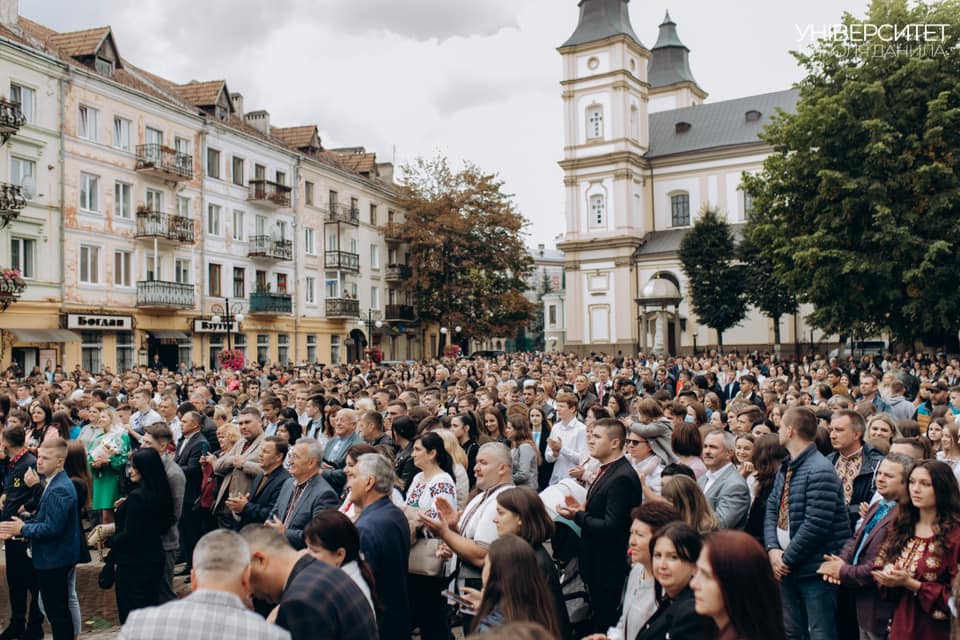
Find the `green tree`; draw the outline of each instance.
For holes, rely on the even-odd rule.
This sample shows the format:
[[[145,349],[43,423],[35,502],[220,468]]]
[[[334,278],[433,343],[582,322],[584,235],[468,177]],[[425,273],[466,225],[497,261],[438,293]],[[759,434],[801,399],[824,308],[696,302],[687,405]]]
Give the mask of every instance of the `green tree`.
[[[528,221],[515,209],[512,197],[502,191],[503,183],[495,174],[486,173],[468,162],[458,171],[452,170],[446,158],[436,157],[428,160],[421,158],[405,167],[399,202],[405,213],[402,234],[409,251],[413,275],[405,284],[422,319],[463,327],[464,339],[473,336],[512,335],[534,317],[534,305],[524,297],[533,262],[523,242],[523,233]]]
[[[821,41],[807,51],[793,53],[806,74],[799,86],[799,99],[795,113],[777,115],[760,136],[775,148],[758,174],[744,179],[745,190],[753,197],[752,239],[777,276],[801,302],[814,303],[810,323],[827,332],[858,337],[885,331],[904,341],[919,339],[940,345],[955,340],[960,323],[960,299],[954,294],[960,267],[960,82],[960,2],[950,0],[930,4],[900,0],[874,0],[864,20],[845,14],[843,23],[946,25],[941,42]]]
[[[722,351],[723,343],[722,336],[725,331],[737,325],[746,316],[745,286],[743,268],[735,262],[735,244],[731,229],[725,218],[714,208],[705,207],[691,229],[684,237],[680,245],[679,256],[689,285],[691,305],[700,322],[716,330],[718,335],[718,347]]]
[[[778,354],[781,343],[780,318],[785,315],[796,313],[798,309],[798,303],[794,294],[778,277],[773,263],[768,254],[760,250],[753,237],[755,229],[750,223],[744,227],[744,235],[736,250],[742,265],[746,288],[745,293],[747,302],[773,321],[774,331],[774,344]]]

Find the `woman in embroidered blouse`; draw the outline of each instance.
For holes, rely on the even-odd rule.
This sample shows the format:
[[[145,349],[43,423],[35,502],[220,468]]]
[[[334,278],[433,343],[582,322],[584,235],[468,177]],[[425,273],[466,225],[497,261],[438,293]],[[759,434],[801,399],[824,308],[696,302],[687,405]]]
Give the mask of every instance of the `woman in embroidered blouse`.
[[[960,546],[960,490],[951,468],[943,462],[927,460],[917,464],[909,475],[909,501],[901,505],[898,515],[876,560],[872,574],[878,585],[892,597],[898,598],[891,625],[890,640],[912,639],[921,640],[947,640],[950,633],[950,610],[948,604],[953,580],[956,576]]]

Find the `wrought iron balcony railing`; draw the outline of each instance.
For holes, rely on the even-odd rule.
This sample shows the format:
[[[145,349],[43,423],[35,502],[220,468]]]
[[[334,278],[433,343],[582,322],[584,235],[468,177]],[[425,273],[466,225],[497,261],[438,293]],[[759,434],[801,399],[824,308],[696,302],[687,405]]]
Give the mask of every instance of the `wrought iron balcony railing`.
[[[194,176],[193,163],[193,157],[188,154],[178,152],[174,149],[160,144],[145,144],[136,146],[136,170],[148,174],[164,179],[171,179],[175,181],[192,180]]]
[[[191,308],[195,305],[195,285],[182,283],[153,280],[137,281],[137,305],[145,307]]]
[[[416,318],[413,305],[404,305],[388,304],[385,308],[385,319],[389,322],[414,322]]]
[[[0,229],[5,227],[19,216],[19,212],[26,207],[27,201],[20,186],[7,183],[0,183]]]
[[[249,314],[288,314],[292,313],[292,294],[286,293],[256,292],[250,294],[249,305]]]
[[[261,257],[279,260],[293,260],[293,249],[291,240],[274,240],[269,236],[265,235],[249,236],[248,257]]]
[[[359,255],[355,253],[336,251],[325,251],[325,268],[336,269],[355,272],[359,271]]]
[[[408,279],[412,276],[412,270],[410,266],[403,264],[388,264],[385,273],[385,280],[389,282],[401,282]]]
[[[175,215],[141,209],[137,213],[136,238],[157,238],[190,244],[194,242],[195,235],[193,221],[185,216]]]
[[[359,209],[350,206],[345,204],[335,203],[330,203],[327,210],[326,219],[327,223],[343,223],[355,226],[359,226]]]
[[[290,206],[291,202],[291,187],[286,185],[281,184],[263,179],[255,179],[248,182],[248,201],[268,206],[279,208],[285,208]]]
[[[325,301],[325,315],[329,318],[360,318],[359,300],[347,298],[327,298]]]
[[[402,224],[395,222],[389,222],[384,227],[384,236],[387,241],[395,243],[403,242],[403,233]]]
[[[0,140],[4,143],[22,127],[26,122],[26,116],[22,111],[19,103],[4,99],[0,99]]]

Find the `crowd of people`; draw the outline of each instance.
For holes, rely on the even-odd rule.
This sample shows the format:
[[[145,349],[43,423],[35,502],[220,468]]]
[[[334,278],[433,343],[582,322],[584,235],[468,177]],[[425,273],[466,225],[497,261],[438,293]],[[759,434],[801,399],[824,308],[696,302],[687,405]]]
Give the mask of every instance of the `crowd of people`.
[[[486,638],[693,639],[947,639],[959,611],[953,596],[960,553],[960,362],[926,354],[827,360],[817,355],[781,362],[768,355],[622,356],[533,353],[412,364],[256,367],[240,371],[153,367],[122,373],[50,370],[0,382],[2,430],[0,520],[11,614],[0,640],[41,639],[46,618],[56,640],[80,636],[82,613],[76,587],[77,566],[100,559],[99,586],[114,590],[123,638],[305,638],[449,640],[456,628]],[[178,599],[178,576],[190,584],[191,594]]]

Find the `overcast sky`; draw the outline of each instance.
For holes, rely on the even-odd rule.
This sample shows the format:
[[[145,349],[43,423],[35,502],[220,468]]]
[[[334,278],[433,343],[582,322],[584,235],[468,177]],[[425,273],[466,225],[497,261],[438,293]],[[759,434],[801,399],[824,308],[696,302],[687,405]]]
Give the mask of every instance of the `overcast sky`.
[[[230,91],[243,93],[246,110],[267,109],[275,126],[317,123],[325,147],[362,146],[377,153],[378,160],[401,163],[440,152],[455,160],[466,159],[501,175],[530,224],[528,244],[552,244],[556,235],[564,231],[562,173],[556,163],[562,156],[561,59],[556,49],[575,29],[579,11],[576,0],[143,0],[133,3],[123,0],[20,0],[20,14],[62,32],[110,24],[121,55],[138,65],[177,82],[226,78]],[[836,24],[845,10],[862,17],[867,0],[739,0],[735,3],[700,0],[664,0],[654,3],[635,0],[630,3],[632,25],[645,46],[652,47],[665,10],[669,10],[683,42],[690,48],[691,69],[711,102],[789,88],[801,75],[789,51],[804,45],[799,35],[810,25]]]

